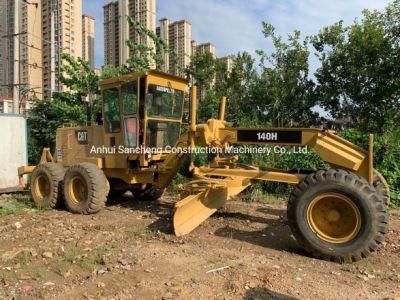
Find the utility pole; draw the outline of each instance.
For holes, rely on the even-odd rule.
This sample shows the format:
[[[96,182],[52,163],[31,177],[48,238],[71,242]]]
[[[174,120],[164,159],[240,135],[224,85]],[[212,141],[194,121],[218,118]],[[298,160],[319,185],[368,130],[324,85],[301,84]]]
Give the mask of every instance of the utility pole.
[[[19,27],[20,22],[19,17],[20,19],[20,4],[19,0],[14,0],[14,35],[13,39],[14,47],[14,60],[13,64],[14,68],[14,74],[13,97],[13,114],[19,114],[20,91],[20,50],[19,35],[20,25]]]

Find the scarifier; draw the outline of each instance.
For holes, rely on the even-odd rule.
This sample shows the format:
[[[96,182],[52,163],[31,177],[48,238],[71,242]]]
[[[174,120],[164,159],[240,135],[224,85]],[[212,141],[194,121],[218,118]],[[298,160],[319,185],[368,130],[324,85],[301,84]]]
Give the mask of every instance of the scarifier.
[[[44,149],[40,165],[33,167],[20,167],[19,172],[21,185],[28,186],[23,179],[23,175],[32,173],[30,185],[32,196],[37,205],[55,208],[63,204],[72,212],[82,214],[95,214],[103,208],[108,198],[124,194],[129,190],[137,200],[156,201],[180,170],[188,154],[171,151],[171,147],[192,149],[206,146],[220,149],[222,154],[230,145],[247,144],[291,146],[307,146],[313,149],[331,168],[314,172],[294,172],[240,164],[237,156],[217,155],[207,166],[197,167],[191,164],[194,179],[181,187],[181,200],[176,203],[173,221],[175,234],[179,236],[188,234],[234,197],[258,181],[280,182],[295,185],[288,202],[288,222],[297,241],[314,256],[337,261],[355,261],[367,256],[383,242],[387,231],[388,217],[386,204],[389,200],[389,193],[386,181],[373,167],[373,135],[368,152],[340,137],[334,131],[305,128],[274,128],[262,129],[230,128],[225,119],[226,97],[221,98],[219,119],[211,119],[205,124],[196,124],[197,99],[195,85],[191,89],[187,80],[157,71],[147,71],[101,81],[102,103],[102,113],[96,124],[84,127],[64,127],[57,130],[55,156],[51,156],[50,149]],[[190,95],[190,114],[188,130],[182,134],[185,96]],[[140,146],[162,148],[160,153],[120,153],[119,150],[133,149]]]

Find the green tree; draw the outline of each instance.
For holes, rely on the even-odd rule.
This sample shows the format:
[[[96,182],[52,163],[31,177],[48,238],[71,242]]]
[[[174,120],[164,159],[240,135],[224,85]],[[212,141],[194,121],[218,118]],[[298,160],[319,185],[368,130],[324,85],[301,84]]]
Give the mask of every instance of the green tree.
[[[226,90],[225,94],[227,97],[228,102],[227,111],[227,118],[238,126],[246,126],[258,124],[259,115],[256,108],[252,107],[250,111],[248,104],[252,99],[253,88],[258,85],[259,76],[256,69],[255,59],[247,52],[243,52],[233,56],[232,69],[226,79]]]
[[[393,126],[399,122],[400,112],[398,108],[400,104],[400,70],[398,63],[400,52],[400,31],[398,26],[400,19],[400,1],[396,0],[383,12],[364,10],[362,19],[356,20],[349,26],[344,26],[342,21],[324,28],[317,35],[312,38],[312,43],[321,62],[321,66],[315,74],[319,84],[317,90],[321,105],[336,119],[351,120],[360,130],[379,132],[389,124]]]
[[[178,58],[174,51],[171,51],[167,43],[160,37],[156,35],[156,33],[149,29],[144,25],[139,22],[134,20],[130,17],[128,17],[128,24],[138,33],[140,41],[138,42],[130,40],[126,42],[130,50],[130,54],[126,64],[123,68],[125,73],[146,71],[155,67],[159,70],[164,63],[163,58],[163,53],[171,54],[174,60]],[[153,42],[149,44],[145,42],[149,40]]]
[[[123,75],[126,71],[124,67],[125,66],[107,66],[105,67],[104,67],[101,73],[100,79],[103,80],[112,78],[117,77]]]
[[[95,95],[100,94],[99,85],[99,78],[90,67],[89,63],[80,58],[76,58],[66,54],[61,54],[64,62],[61,68],[61,73],[59,77],[60,82],[68,88],[69,92],[59,92],[53,93],[51,100],[42,100],[34,99],[33,107],[28,116],[29,136],[30,151],[29,156],[30,163],[37,163],[43,148],[50,147],[54,152],[56,132],[56,130],[66,124],[72,124],[78,126],[85,125],[87,116],[87,108],[83,99],[88,96],[92,101]]]
[[[95,114],[100,108],[96,97],[100,95],[99,77],[91,67],[89,62],[79,57],[74,57],[68,54],[64,53],[61,56],[63,60],[63,63],[59,77],[60,82],[70,90],[66,93],[60,95],[65,98],[69,98],[67,97],[86,99],[86,104],[82,101],[81,105],[86,105],[88,119],[90,116],[90,121],[93,122]]]
[[[53,99],[49,101],[35,99],[33,107],[28,116],[29,140],[29,162],[33,164],[37,163],[40,157],[42,149],[49,147],[53,152],[55,147],[56,130],[67,124],[72,124],[78,126],[86,125],[86,109],[82,102],[82,99],[78,96],[66,93],[53,93]]]
[[[262,51],[256,51],[260,56],[262,69],[260,78],[253,91],[253,100],[250,105],[257,108],[261,114],[265,115],[267,119],[271,121],[274,126],[286,127],[295,126],[308,126],[314,123],[318,115],[311,110],[316,104],[314,93],[314,83],[309,77],[309,57],[308,44],[306,40],[302,40],[300,32],[296,30],[292,35],[288,35],[288,39],[285,43],[281,36],[276,35],[274,27],[268,23],[263,23],[263,33],[266,38],[271,38],[275,49],[273,53],[269,55]]]

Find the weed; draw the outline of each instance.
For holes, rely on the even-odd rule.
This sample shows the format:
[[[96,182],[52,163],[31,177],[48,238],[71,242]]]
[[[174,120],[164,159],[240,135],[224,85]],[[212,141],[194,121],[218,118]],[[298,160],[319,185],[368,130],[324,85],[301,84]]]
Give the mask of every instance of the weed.
[[[13,260],[15,264],[19,263],[19,264],[23,265],[27,265],[32,262],[32,257],[29,251],[23,251],[19,253]]]
[[[23,194],[15,194],[13,195],[4,195],[0,197],[0,217],[12,214],[20,214],[24,212],[25,210],[30,209],[34,209],[36,208],[34,203],[30,196],[31,195]],[[37,210],[34,211],[37,212]]]
[[[85,255],[84,249],[80,247],[75,245],[71,245],[73,246],[68,247],[65,252],[65,260],[70,263],[72,264],[79,260],[80,259]]]
[[[59,260],[54,262],[52,268],[54,271],[55,272],[61,276],[63,276],[64,277],[68,272],[72,266],[72,263],[66,260]]]
[[[31,269],[32,271],[31,270],[32,275],[36,278],[43,279],[45,278],[47,269],[43,266],[39,265],[40,266],[37,266]]]
[[[90,253],[80,261],[79,262],[80,267],[85,271],[92,273],[96,270],[97,266],[101,265],[104,266],[107,264],[105,258],[105,249],[101,248],[97,248],[99,249],[95,249],[92,253]]]
[[[2,285],[10,284],[14,284],[18,281],[14,273],[12,273],[9,271],[0,271],[0,283],[4,284]]]
[[[135,239],[150,240],[154,235],[154,231],[147,227],[143,227],[137,226],[139,227],[133,227],[126,231],[125,238],[126,240]]]

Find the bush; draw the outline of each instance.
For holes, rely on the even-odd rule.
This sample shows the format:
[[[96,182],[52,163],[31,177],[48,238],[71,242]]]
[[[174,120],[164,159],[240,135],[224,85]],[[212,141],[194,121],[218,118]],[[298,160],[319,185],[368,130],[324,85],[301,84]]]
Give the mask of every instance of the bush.
[[[374,151],[375,167],[386,179],[390,185],[392,197],[392,204],[396,206],[400,205],[400,142],[399,144],[400,136],[400,127],[396,127],[392,128],[385,128],[382,134],[375,135]],[[365,149],[368,149],[369,143],[369,135],[356,129],[347,129],[340,135],[357,145]]]
[[[67,93],[54,94],[54,100],[50,101],[34,100],[34,107],[30,112],[28,117],[29,139],[28,143],[29,151],[29,161],[31,164],[35,164],[40,160],[40,156],[43,148],[50,148],[52,152],[54,152],[55,144],[55,140],[57,129],[67,124],[82,125],[86,124],[86,109],[81,99],[79,99]]]

